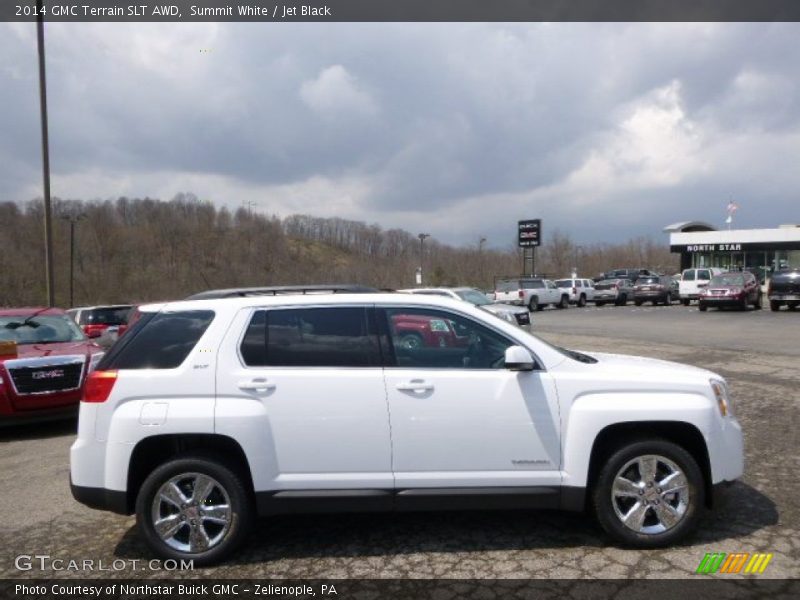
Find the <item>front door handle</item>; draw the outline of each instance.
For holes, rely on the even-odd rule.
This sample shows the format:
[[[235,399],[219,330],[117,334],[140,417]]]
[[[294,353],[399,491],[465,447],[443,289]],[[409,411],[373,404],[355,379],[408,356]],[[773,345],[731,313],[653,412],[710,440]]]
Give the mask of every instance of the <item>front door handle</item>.
[[[434,388],[433,384],[427,382],[423,380],[416,379],[406,382],[399,383],[395,386],[397,390],[402,391],[421,392],[432,391]]]
[[[239,389],[247,391],[262,392],[273,390],[276,386],[275,384],[270,382],[265,378],[256,378],[256,379],[241,381],[238,384]]]

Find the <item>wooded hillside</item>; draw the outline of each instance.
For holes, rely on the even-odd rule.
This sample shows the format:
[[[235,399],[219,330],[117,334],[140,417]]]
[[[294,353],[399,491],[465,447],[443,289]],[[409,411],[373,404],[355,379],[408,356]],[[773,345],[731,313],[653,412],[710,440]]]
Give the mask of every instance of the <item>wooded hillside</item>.
[[[70,243],[68,215],[81,216],[75,225],[75,304],[120,303],[175,299],[209,288],[314,283],[358,283],[385,288],[413,287],[420,256],[420,243],[415,233],[350,220],[297,215],[281,219],[240,209],[233,212],[182,193],[170,201],[120,198],[115,201],[53,201],[54,222],[56,305],[66,307],[69,303],[69,273]],[[24,204],[0,203],[0,306],[42,305],[45,301],[43,202],[33,201]],[[537,271],[555,277],[567,276],[576,265],[580,275],[589,277],[609,268],[646,266],[671,273],[677,269],[677,257],[670,254],[666,244],[642,237],[620,245],[596,244],[580,246],[565,233],[553,230],[537,253]],[[491,289],[494,275],[519,274],[522,267],[521,254],[514,246],[515,223],[509,223],[509,240],[489,240],[488,244],[455,247],[437,242],[435,230],[424,245],[425,285],[468,285]]]

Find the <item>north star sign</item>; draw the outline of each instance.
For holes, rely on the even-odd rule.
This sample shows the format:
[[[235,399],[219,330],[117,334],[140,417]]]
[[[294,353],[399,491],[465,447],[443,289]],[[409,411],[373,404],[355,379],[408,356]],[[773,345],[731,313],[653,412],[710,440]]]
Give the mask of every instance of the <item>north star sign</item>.
[[[705,244],[689,245],[685,248],[687,252],[703,252],[726,251],[741,251],[742,247],[741,243],[736,244]]]

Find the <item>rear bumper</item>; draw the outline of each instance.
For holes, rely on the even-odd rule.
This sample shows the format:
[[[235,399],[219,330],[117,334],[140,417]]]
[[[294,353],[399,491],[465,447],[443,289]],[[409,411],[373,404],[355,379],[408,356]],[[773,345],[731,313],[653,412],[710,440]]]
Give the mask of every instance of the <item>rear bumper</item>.
[[[770,301],[791,302],[800,302],[800,294],[788,294],[774,293],[768,297]]]
[[[665,300],[667,297],[667,292],[663,291],[645,291],[641,292],[634,292],[634,300],[641,300],[645,301],[656,300]]]
[[[128,502],[127,493],[124,491],[110,490],[102,488],[98,488],[79,486],[70,481],[71,492],[75,500],[93,509],[102,510],[124,515],[133,514]]]

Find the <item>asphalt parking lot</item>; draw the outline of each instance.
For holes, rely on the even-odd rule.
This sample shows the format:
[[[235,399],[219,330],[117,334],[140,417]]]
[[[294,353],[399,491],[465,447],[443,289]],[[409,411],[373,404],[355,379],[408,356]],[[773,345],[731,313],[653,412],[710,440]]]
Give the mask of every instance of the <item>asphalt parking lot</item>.
[[[699,313],[695,307],[608,307],[534,312],[534,329],[550,342],[578,349],[644,355],[698,365],[719,372],[728,379],[746,439],[746,474],[732,489],[725,507],[706,516],[697,534],[676,548],[647,551],[624,550],[611,545],[587,516],[553,512],[494,512],[286,517],[260,521],[250,542],[234,560],[217,568],[198,570],[194,576],[297,578],[667,578],[691,576],[706,552],[766,552],[775,554],[762,578],[800,577],[800,457],[798,447],[800,424],[800,313],[760,311]],[[0,430],[0,481],[3,491],[3,512],[0,518],[0,577],[43,577],[55,573],[37,568],[22,572],[15,569],[15,557],[22,554],[110,563],[117,559],[141,560],[150,558],[136,534],[134,518],[93,511],[74,502],[69,492],[68,451],[74,436],[74,421]],[[104,577],[173,577],[173,573],[129,567],[95,574]],[[82,571],[59,571],[58,577],[81,577],[92,574]]]

